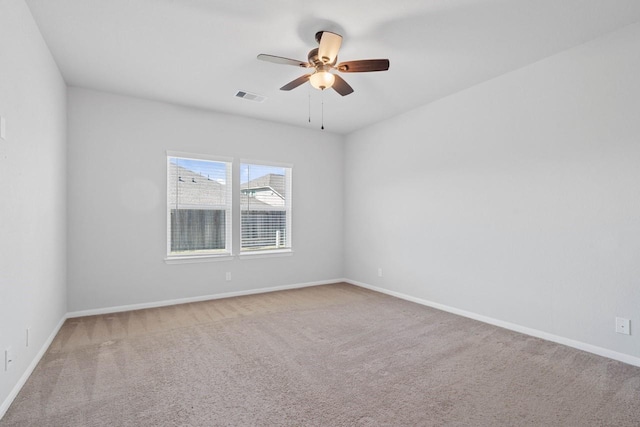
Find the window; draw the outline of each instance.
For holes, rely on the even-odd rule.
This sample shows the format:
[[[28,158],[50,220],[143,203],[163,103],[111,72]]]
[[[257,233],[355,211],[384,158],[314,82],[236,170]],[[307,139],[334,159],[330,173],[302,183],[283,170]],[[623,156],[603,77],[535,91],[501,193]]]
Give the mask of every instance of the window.
[[[208,255],[227,255],[231,253],[231,161],[180,156],[168,153],[167,160],[168,171],[167,176],[167,256],[172,257],[188,257]]]
[[[239,254],[291,253],[291,165],[279,165],[260,162],[244,162],[232,163],[232,159],[226,159],[181,153],[167,152],[167,262],[198,262],[226,255]],[[236,225],[232,228],[232,218],[236,218]]]
[[[241,252],[260,251],[291,250],[291,168],[287,167],[248,163],[241,163],[240,172],[241,243]]]

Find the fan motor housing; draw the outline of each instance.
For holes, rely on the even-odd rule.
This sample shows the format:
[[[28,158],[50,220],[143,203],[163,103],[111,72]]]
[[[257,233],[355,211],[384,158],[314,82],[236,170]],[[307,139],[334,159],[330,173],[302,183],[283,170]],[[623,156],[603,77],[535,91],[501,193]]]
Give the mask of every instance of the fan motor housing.
[[[320,68],[326,65],[330,67],[335,65],[337,61],[337,55],[334,60],[331,64],[324,63],[320,57],[318,55],[319,48],[314,48],[309,52],[308,57],[308,62],[314,66],[316,68]]]

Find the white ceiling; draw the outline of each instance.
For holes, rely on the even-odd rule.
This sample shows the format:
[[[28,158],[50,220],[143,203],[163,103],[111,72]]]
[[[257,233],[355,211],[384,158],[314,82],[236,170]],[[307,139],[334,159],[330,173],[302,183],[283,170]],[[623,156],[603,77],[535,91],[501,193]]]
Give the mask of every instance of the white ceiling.
[[[345,134],[519,68],[640,20],[640,0],[324,0],[320,1],[292,0],[26,0],[68,85],[83,87],[318,129],[320,125],[322,97],[326,131]],[[390,58],[390,71],[342,75],[356,91],[343,98],[332,90],[322,93],[305,85],[286,93],[278,88],[304,73],[305,69],[259,61],[255,57],[263,53],[305,60],[309,50],[317,46],[313,36],[319,30],[331,30],[344,36],[339,61],[372,58]],[[264,103],[251,102],[234,96],[239,89],[268,97]],[[307,123],[310,93],[312,124]]]

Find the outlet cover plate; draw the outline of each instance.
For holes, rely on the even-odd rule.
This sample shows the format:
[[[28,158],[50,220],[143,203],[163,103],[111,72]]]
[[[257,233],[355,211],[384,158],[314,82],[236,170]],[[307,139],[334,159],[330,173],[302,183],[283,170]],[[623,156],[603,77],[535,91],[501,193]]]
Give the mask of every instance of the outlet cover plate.
[[[7,371],[12,367],[14,360],[14,356],[13,351],[10,346],[9,348],[5,349],[4,356],[4,370]]]
[[[630,320],[624,318],[616,317],[615,328],[616,332],[621,334],[630,335]]]

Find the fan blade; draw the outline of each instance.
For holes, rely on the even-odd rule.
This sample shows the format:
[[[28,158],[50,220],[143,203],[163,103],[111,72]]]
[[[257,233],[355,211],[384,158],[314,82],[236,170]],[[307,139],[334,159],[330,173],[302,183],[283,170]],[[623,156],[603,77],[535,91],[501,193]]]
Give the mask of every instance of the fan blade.
[[[337,65],[336,68],[341,72],[364,72],[385,71],[389,69],[390,63],[388,59],[370,59],[368,60],[359,60],[343,62]]]
[[[339,49],[340,49],[342,41],[342,36],[325,30],[322,34],[319,44],[318,53],[318,57],[326,64],[331,64],[335,63]]]
[[[277,56],[264,54],[258,54],[257,59],[269,62],[287,65],[299,66],[300,67],[307,68],[311,66],[310,64],[306,62]]]
[[[280,90],[287,91],[291,90],[301,85],[307,81],[308,81],[311,75],[312,74],[306,74],[292,81],[280,88]]]
[[[352,87],[343,79],[339,76],[337,75],[333,75],[335,76],[335,80],[332,86],[334,90],[340,94],[340,95],[345,96],[353,92],[354,91]]]

